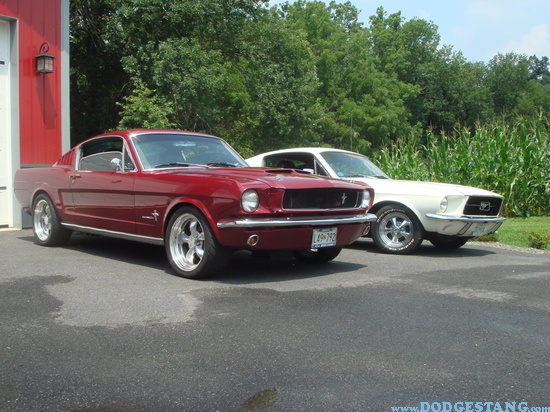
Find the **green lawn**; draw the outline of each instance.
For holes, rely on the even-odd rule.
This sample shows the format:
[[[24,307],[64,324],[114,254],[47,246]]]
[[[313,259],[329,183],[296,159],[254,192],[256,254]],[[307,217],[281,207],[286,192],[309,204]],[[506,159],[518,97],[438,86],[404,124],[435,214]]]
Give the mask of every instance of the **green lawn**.
[[[522,247],[529,247],[529,243],[528,239],[529,235],[532,231],[543,231],[550,235],[550,216],[546,216],[544,217],[518,218],[508,218],[497,232],[498,242],[510,245]],[[545,249],[550,250],[550,242]]]

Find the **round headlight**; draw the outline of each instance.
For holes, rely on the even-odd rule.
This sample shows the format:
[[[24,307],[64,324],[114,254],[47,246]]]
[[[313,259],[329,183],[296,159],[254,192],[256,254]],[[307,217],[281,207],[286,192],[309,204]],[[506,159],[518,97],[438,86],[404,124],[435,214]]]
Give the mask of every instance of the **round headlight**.
[[[248,189],[243,192],[241,199],[241,202],[242,206],[245,211],[250,213],[255,211],[258,208],[259,204],[259,196],[256,190],[252,189]]]
[[[363,191],[363,196],[361,206],[363,208],[365,208],[369,206],[371,201],[371,196],[370,191],[366,190]]]
[[[445,197],[441,200],[440,205],[440,210],[441,212],[445,212],[447,209],[448,205],[448,201],[447,197]]]

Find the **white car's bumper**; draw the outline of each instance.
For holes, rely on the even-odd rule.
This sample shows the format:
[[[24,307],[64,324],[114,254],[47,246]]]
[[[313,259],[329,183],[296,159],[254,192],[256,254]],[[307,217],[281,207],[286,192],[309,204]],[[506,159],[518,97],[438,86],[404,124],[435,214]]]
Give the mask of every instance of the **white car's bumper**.
[[[435,232],[444,235],[452,236],[471,237],[480,236],[493,233],[499,228],[506,219],[502,217],[465,216],[456,216],[427,213],[426,216],[431,219],[435,219]]]

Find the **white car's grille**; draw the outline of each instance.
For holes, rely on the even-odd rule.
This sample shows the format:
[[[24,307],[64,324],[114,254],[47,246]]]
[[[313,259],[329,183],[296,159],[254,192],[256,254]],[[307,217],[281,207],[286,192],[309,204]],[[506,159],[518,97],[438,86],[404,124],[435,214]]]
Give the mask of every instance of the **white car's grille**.
[[[502,199],[494,197],[470,196],[463,211],[464,215],[483,216],[498,216],[502,205]]]

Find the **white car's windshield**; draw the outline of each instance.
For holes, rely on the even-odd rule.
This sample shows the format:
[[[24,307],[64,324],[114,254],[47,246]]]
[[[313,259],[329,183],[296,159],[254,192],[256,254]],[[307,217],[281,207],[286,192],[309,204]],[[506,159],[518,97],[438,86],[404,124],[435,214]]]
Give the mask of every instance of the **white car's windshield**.
[[[351,153],[339,152],[324,152],[321,155],[333,170],[339,178],[363,177],[367,177],[389,179],[389,176],[385,174],[382,170],[372,163],[367,157],[360,155]]]
[[[227,144],[222,140],[205,136],[190,135],[177,133],[171,134],[152,133],[138,135],[133,140],[144,169],[198,166],[227,167],[246,167],[244,160]]]

